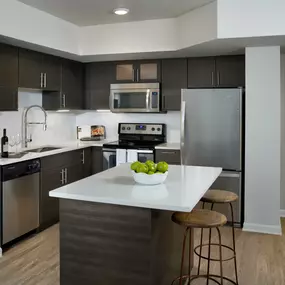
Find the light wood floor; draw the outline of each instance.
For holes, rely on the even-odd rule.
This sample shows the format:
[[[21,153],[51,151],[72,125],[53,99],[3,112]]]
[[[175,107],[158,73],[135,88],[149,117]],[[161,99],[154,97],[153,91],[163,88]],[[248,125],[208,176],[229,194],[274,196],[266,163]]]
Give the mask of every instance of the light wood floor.
[[[59,259],[58,224],[43,232],[20,243],[6,252],[0,260],[0,285],[59,285]],[[283,219],[283,236],[277,236],[249,233],[237,229],[237,250],[238,258],[239,280],[240,285],[285,285],[285,219]],[[231,232],[229,228],[222,229],[223,242],[228,243],[231,237]],[[230,262],[224,266],[225,274],[230,277],[233,277],[233,264]],[[205,284],[205,280],[197,280],[191,284]],[[212,266],[213,272],[218,273],[218,264]],[[199,235],[197,231],[195,238],[197,244]]]

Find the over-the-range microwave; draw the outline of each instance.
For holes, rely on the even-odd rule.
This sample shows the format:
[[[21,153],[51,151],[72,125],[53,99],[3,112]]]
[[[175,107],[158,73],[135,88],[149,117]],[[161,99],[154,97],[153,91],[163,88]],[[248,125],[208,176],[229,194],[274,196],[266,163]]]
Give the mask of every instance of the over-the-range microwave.
[[[110,110],[115,113],[128,113],[126,112],[135,113],[156,113],[160,112],[160,83],[126,83],[124,84],[111,84],[110,89]]]

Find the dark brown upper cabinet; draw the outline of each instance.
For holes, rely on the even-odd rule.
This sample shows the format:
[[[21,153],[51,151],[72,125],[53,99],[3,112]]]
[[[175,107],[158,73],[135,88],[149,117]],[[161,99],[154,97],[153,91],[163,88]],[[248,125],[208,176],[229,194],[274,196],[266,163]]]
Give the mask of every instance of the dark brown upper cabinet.
[[[18,87],[18,48],[11,46],[3,44],[0,44],[0,86],[5,87]]]
[[[62,100],[61,108],[74,109],[83,109],[83,85],[84,67],[82,63],[70,60],[66,60],[62,59],[62,69],[61,102]]]
[[[187,59],[166,59],[162,61],[162,74],[161,81],[162,103],[162,109],[165,111],[179,111],[181,107],[181,89],[187,89]]]
[[[57,92],[43,91],[43,107],[48,110],[70,109],[74,110],[78,110],[83,109],[83,80],[84,72],[82,63],[65,59],[61,59],[61,79],[60,90]]]
[[[43,86],[44,84],[43,90],[57,91],[60,90],[61,84],[61,59],[57,57],[49,55],[43,54],[42,59],[42,70],[44,74],[43,77],[44,75],[43,81],[44,79]]]
[[[120,83],[143,83],[160,82],[161,78],[161,60],[140,60],[142,61],[137,61],[117,62],[115,66],[116,72],[115,82]]]
[[[188,88],[208,88],[231,87],[245,87],[245,57],[242,55],[238,55],[236,56],[224,56],[216,57],[194,58],[188,58]]]
[[[245,59],[244,55],[238,55],[236,56],[225,56],[217,57],[216,60],[216,78],[217,86],[222,87],[244,87],[245,85]]]
[[[29,50],[23,49],[19,49],[19,87],[26,88],[35,89],[39,89],[53,91],[59,91],[60,87],[60,73],[61,67],[59,58],[49,55],[44,54]]]
[[[109,109],[109,104],[110,84],[115,83],[116,73],[116,65],[111,62],[100,62],[96,63],[89,63],[85,65],[85,86],[84,90],[85,96],[85,108],[93,110],[102,109]]]
[[[188,61],[188,88],[202,88],[215,87],[216,83],[215,78],[215,59],[211,57],[206,57],[208,58],[189,58]]]
[[[4,44],[0,44],[0,111],[13,111],[18,109],[18,48]]]

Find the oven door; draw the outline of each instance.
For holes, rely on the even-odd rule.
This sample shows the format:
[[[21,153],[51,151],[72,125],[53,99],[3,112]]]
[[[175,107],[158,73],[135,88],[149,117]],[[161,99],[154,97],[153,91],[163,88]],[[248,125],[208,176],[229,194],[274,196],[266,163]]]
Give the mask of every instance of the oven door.
[[[144,88],[134,88],[137,86],[132,86],[132,88],[126,88],[127,86],[120,88],[120,85],[116,86],[116,85],[111,86],[110,101],[110,110],[115,113],[138,112],[144,113],[151,112],[155,113],[160,111],[159,105],[160,103],[159,96],[160,96],[159,92],[159,88],[153,89],[147,88],[147,84],[145,84]]]
[[[114,149],[108,149],[104,148],[103,151],[103,171],[107,170],[108,169],[116,166],[116,150]]]
[[[152,150],[139,150],[137,151],[138,161],[139,161],[143,163],[144,163],[148,160],[150,160],[154,161],[154,151]]]

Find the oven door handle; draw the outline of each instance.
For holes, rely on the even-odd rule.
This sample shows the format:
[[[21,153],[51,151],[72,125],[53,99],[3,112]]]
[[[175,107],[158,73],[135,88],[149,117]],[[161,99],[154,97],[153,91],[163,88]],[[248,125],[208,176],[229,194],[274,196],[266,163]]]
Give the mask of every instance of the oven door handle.
[[[111,152],[116,153],[116,149],[111,149],[103,148],[102,151],[105,152]]]
[[[152,154],[155,152],[152,150],[138,150],[137,153],[138,155],[142,153],[143,154],[147,153],[148,154]]]

